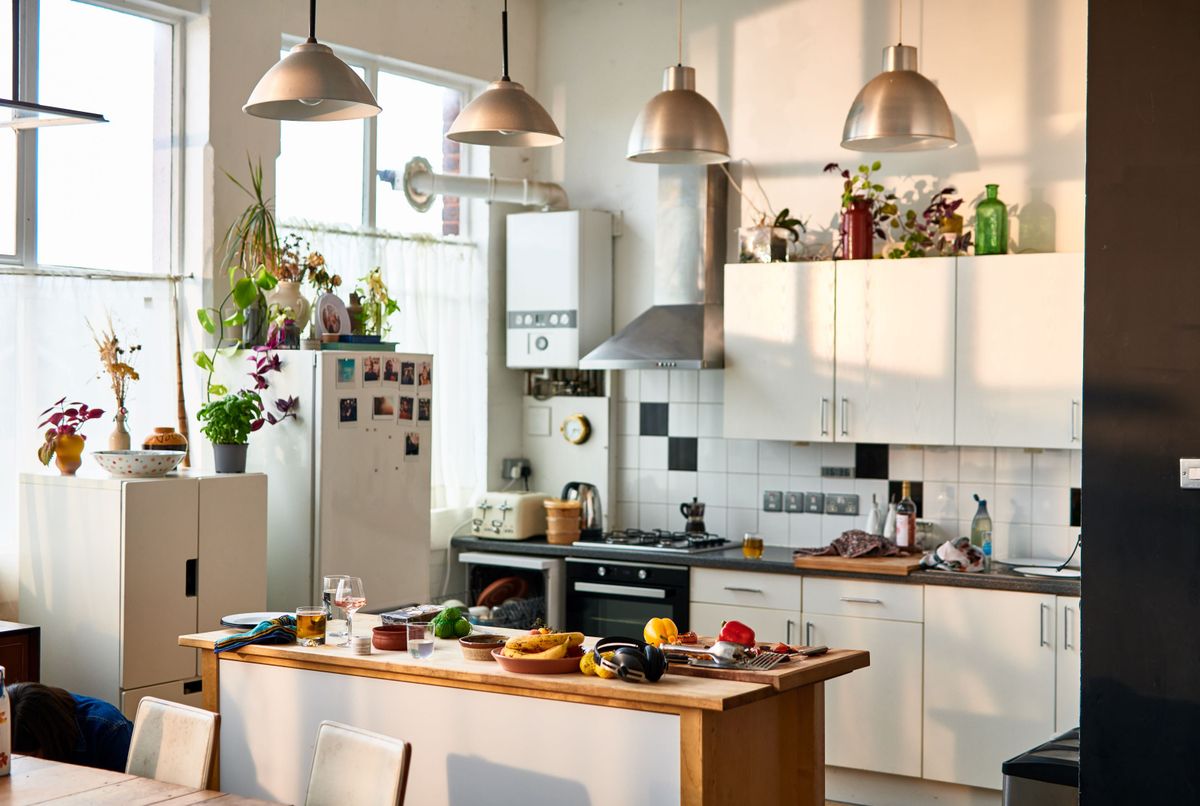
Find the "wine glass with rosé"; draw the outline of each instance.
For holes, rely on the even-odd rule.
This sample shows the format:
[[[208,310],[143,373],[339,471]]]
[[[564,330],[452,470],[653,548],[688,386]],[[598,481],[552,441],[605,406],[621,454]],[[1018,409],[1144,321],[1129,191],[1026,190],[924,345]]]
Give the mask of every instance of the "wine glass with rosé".
[[[339,580],[334,597],[334,604],[346,611],[347,623],[347,630],[348,640],[353,638],[353,617],[356,612],[366,605],[365,591],[360,577],[347,576]]]

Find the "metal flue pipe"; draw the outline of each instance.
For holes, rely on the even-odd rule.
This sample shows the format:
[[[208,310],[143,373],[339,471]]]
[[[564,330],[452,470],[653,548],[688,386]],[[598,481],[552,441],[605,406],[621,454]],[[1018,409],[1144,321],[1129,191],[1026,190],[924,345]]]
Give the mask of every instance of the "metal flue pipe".
[[[559,184],[528,180],[464,176],[434,172],[429,162],[424,157],[415,157],[406,164],[402,177],[394,170],[379,170],[377,174],[380,180],[389,183],[394,190],[402,190],[411,206],[421,212],[428,210],[437,195],[482,199],[492,202],[511,203],[548,210],[562,210],[568,207],[568,199],[565,190]]]

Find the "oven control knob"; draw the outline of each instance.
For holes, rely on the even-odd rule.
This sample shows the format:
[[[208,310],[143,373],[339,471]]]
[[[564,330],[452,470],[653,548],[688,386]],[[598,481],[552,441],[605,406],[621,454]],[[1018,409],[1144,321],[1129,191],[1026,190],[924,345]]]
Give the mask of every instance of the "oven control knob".
[[[607,569],[603,566],[599,566],[596,570],[597,576],[604,577],[607,573]]]
[[[640,580],[645,580],[648,576],[648,572],[644,569],[638,569],[637,575]]]
[[[548,339],[544,336],[540,336],[536,339],[535,344],[536,348],[540,351],[543,351],[547,349],[549,344]]]

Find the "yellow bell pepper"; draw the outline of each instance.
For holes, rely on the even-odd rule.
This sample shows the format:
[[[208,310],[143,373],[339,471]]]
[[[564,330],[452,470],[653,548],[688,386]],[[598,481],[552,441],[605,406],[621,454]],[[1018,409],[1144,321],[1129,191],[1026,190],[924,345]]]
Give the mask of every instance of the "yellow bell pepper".
[[[645,625],[643,635],[646,642],[656,647],[665,644],[674,644],[680,632],[675,624],[670,618],[651,618]]]

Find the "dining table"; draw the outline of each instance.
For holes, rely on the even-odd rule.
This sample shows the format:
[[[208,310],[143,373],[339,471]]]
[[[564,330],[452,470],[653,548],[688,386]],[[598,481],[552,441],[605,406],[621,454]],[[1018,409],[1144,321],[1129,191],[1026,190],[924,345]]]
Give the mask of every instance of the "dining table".
[[[164,782],[134,775],[14,754],[11,761],[10,774],[0,778],[0,806],[28,806],[32,804],[134,804],[170,804],[174,806],[203,803],[207,806],[264,806],[275,802]]]

